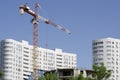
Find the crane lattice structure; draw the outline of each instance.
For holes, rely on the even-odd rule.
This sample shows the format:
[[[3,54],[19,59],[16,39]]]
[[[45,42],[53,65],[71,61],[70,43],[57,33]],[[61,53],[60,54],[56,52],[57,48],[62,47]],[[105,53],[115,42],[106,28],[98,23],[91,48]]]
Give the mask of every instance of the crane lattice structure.
[[[38,74],[39,69],[38,62],[38,19],[39,19],[47,24],[50,24],[55,27],[61,30],[62,30],[67,33],[70,34],[70,31],[67,29],[53,22],[52,21],[41,16],[37,13],[37,9],[39,8],[39,4],[37,2],[35,5],[35,11],[31,10],[29,6],[27,4],[23,5],[22,4],[19,8],[20,10],[20,14],[23,15],[24,13],[25,12],[31,15],[32,16],[33,16],[32,22],[33,24],[33,58],[32,56],[33,60],[33,67],[32,80],[38,80],[39,75]]]

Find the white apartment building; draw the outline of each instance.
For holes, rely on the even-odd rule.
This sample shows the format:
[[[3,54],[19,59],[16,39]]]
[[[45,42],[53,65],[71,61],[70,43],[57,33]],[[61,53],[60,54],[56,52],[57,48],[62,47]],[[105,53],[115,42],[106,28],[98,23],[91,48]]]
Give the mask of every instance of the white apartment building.
[[[110,78],[107,80],[120,80],[120,39],[110,38],[105,38],[101,39],[93,40],[93,45],[92,43],[93,47],[92,46],[93,50],[93,64],[100,65],[98,64],[104,63],[104,64],[108,70],[112,70],[112,74]]]
[[[31,45],[26,41],[22,40],[21,42],[19,41],[18,41],[11,39],[5,39],[0,42],[0,69],[2,69],[4,73],[4,75],[3,80],[28,80],[29,76],[30,76],[32,71],[33,71],[32,68],[32,63],[33,65],[32,58],[33,50],[33,46]],[[39,50],[39,54],[38,58],[39,58],[38,62],[39,66],[39,70],[44,70],[46,71],[64,68],[76,68],[77,66],[77,55],[72,53],[63,52],[62,49],[57,49],[53,50],[42,48],[39,47],[38,52]]]

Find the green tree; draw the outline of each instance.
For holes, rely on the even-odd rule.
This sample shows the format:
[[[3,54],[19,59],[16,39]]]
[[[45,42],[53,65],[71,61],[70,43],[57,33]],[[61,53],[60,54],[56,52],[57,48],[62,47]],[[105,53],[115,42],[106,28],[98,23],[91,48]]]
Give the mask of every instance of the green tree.
[[[46,80],[44,76],[40,77],[39,78],[38,80]]]
[[[0,69],[0,79],[3,75],[3,73]]]
[[[102,62],[101,66],[93,65],[93,71],[94,71],[93,75],[96,79],[97,80],[107,80],[111,75],[111,70],[107,70],[103,63]]]
[[[49,72],[51,73],[46,73],[46,74],[39,78],[39,80],[57,80],[57,75],[55,73]]]
[[[84,77],[83,74],[79,74],[78,76],[72,77],[68,80],[92,80],[92,79],[88,77]]]
[[[102,62],[101,66],[93,65],[93,74],[92,72],[93,78],[88,77],[84,77],[83,74],[79,74],[79,75],[75,77],[71,77],[70,80],[107,80],[111,75],[111,70],[107,70],[103,63]]]
[[[83,74],[79,74],[77,80],[85,80],[85,76],[84,78]]]

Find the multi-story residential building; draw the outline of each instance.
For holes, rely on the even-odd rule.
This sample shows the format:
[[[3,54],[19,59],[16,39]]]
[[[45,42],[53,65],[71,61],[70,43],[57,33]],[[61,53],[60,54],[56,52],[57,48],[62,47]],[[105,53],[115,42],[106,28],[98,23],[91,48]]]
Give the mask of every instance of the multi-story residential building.
[[[101,39],[93,40],[93,45],[92,43],[93,47],[92,46],[93,50],[93,64],[100,65],[98,64],[104,63],[104,64],[108,70],[112,70],[112,72],[111,77],[107,80],[120,80],[120,39],[110,38],[105,38]]]
[[[2,69],[4,73],[4,75],[3,80],[28,80],[28,79],[31,74],[33,70],[32,67],[33,69],[32,63],[33,65],[32,58],[33,50],[33,46],[31,45],[26,41],[22,40],[21,42],[19,41],[18,41],[11,39],[5,39],[0,42],[0,69]],[[77,55],[72,53],[63,52],[62,49],[57,49],[53,50],[42,48],[39,47],[38,50],[39,55],[38,56],[39,60],[38,61],[39,66],[39,70],[44,70],[46,71],[53,70],[61,68],[76,68],[77,62]]]

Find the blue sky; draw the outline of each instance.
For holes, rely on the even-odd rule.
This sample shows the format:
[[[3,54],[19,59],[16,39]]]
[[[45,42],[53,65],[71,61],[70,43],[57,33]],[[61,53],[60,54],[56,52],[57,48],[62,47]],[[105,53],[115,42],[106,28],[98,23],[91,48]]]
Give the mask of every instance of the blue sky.
[[[48,48],[50,49],[59,48],[63,49],[63,51],[72,53],[76,53],[78,57],[78,67],[81,68],[91,68],[92,64],[92,40],[108,37],[116,38],[120,38],[120,1],[118,0],[11,0],[13,1],[6,0],[2,0],[0,3],[0,40],[8,38],[10,38],[21,41],[21,40],[25,40],[29,41],[30,44],[32,44],[32,29],[33,27],[30,21],[33,18],[28,14],[24,14],[22,17],[19,13],[19,7],[21,4],[25,4],[27,2],[31,9],[34,9],[34,3],[36,2],[40,3],[41,8],[39,9],[39,13],[40,15],[50,19],[55,22],[63,26],[64,26],[70,30],[72,34],[71,35],[67,35],[67,34],[51,26],[46,24],[41,21],[39,21],[39,46],[44,47],[45,47],[46,42],[48,44]]]

